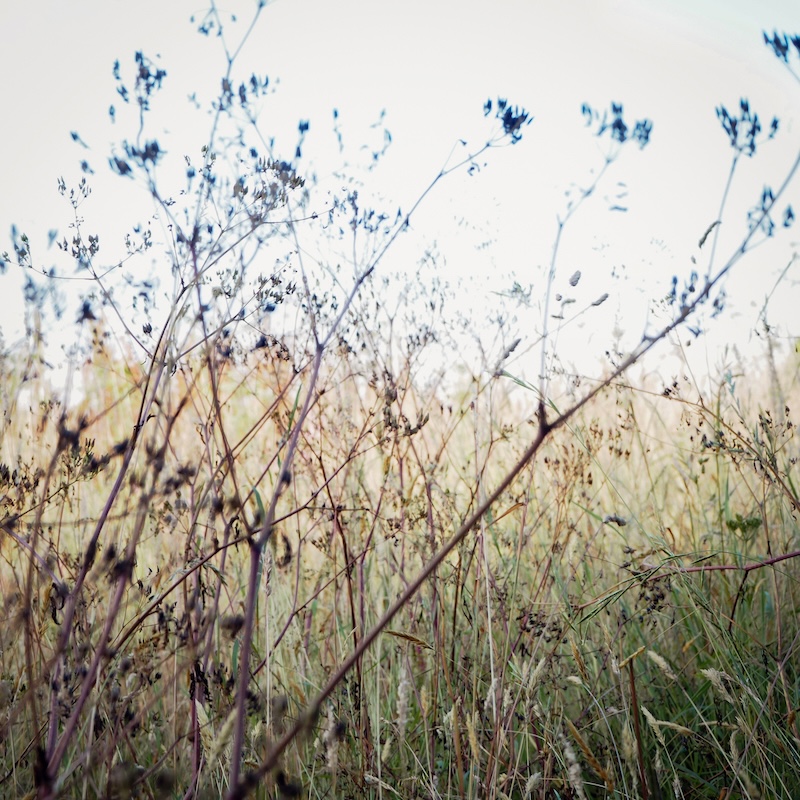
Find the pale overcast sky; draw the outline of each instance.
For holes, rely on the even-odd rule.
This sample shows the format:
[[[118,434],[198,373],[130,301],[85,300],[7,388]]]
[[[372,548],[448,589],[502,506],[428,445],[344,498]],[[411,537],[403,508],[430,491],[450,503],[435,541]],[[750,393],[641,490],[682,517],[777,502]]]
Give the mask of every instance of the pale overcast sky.
[[[800,3],[774,0],[589,1],[455,0],[278,0],[269,4],[242,54],[238,75],[266,74],[280,83],[264,107],[262,126],[291,157],[299,119],[311,120],[306,151],[323,177],[333,169],[332,109],[337,108],[351,144],[369,140],[370,126],[384,109],[394,143],[368,189],[407,209],[443,164],[459,138],[478,146],[490,131],[481,109],[486,98],[506,97],[535,116],[518,145],[490,154],[480,176],[455,175],[442,185],[412,221],[414,235],[383,268],[401,269],[435,239],[442,272],[452,282],[467,281],[461,302],[483,306],[488,292],[509,287],[513,281],[542,288],[566,188],[588,184],[603,157],[580,117],[583,101],[603,110],[612,101],[624,103],[627,119],[652,119],[653,135],[648,148],[627,147],[593,201],[567,230],[559,263],[559,286],[578,268],[585,276],[575,291],[578,309],[606,290],[611,299],[561,336],[565,359],[592,370],[588,352],[602,356],[613,330],[624,331],[623,344],[634,345],[646,326],[648,299],[665,294],[672,275],[688,276],[700,236],[717,215],[732,155],[713,110],[721,103],[735,112],[743,95],[767,126],[774,115],[781,119],[780,135],[742,166],[720,234],[719,259],[730,253],[745,231],[747,209],[757,200],[765,183],[778,186],[800,148],[800,85],[763,44],[762,29],[800,33]],[[188,18],[204,16],[203,1],[43,0],[37,4],[7,3],[0,12],[0,103],[3,110],[3,154],[0,165],[0,250],[9,249],[11,223],[29,235],[41,265],[48,266],[47,230],[66,232],[70,211],[55,190],[59,175],[71,186],[81,177],[77,164],[85,157],[94,168],[92,197],[82,210],[88,229],[98,231],[109,264],[120,258],[120,235],[151,208],[142,190],[109,174],[107,159],[112,143],[136,135],[130,124],[110,125],[107,109],[117,101],[111,65],[118,59],[129,74],[135,50],[156,56],[168,77],[154,104],[152,136],[172,155],[196,150],[204,135],[185,98],[192,92],[209,99],[225,66],[216,39],[200,37]],[[720,342],[746,343],[763,302],[800,241],[797,226],[759,250],[730,277],[728,317],[702,345],[713,368]],[[770,319],[787,338],[800,336],[796,313],[800,298],[800,265],[790,268],[775,299]],[[11,267],[0,279],[0,326],[7,344],[15,338],[20,318],[19,271]],[[233,0],[219,6],[222,14],[236,13],[242,30],[255,4]],[[540,321],[534,313],[517,323],[523,342],[535,340]],[[625,184],[627,213],[608,211],[620,182]],[[800,210],[800,180],[784,199]],[[72,143],[69,131],[77,131],[90,149]]]

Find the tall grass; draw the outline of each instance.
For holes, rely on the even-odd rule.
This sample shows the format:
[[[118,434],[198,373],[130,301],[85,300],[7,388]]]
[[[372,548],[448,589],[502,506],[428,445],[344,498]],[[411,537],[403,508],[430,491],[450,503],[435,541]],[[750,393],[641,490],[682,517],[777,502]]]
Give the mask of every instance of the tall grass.
[[[794,427],[790,410],[741,407],[730,379],[715,396],[688,402],[689,386],[652,393],[617,384],[548,441],[479,526],[454,550],[331,694],[257,790],[261,797],[302,788],[310,796],[704,796],[791,797],[799,787],[796,670],[798,583]],[[43,400],[8,419],[3,438],[3,596],[4,792],[21,796],[33,787],[36,727],[53,715],[65,726],[96,660],[89,699],[65,748],[59,793],[72,795],[217,796],[226,790],[248,568],[248,532],[258,527],[264,498],[281,478],[277,461],[265,470],[263,454],[286,439],[307,371],[293,372],[271,352],[219,364],[220,419],[192,364],[173,375],[143,448],[104,523],[95,558],[88,564],[85,549],[112,490],[131,419],[125,403],[108,406],[108,397],[142,390],[144,375],[122,388],[123,362],[86,371],[87,400],[68,414]],[[257,766],[286,727],[301,716],[335,669],[480,500],[482,480],[492,486],[527,446],[530,427],[521,390],[494,381],[481,402],[449,408],[433,393],[419,394],[404,372],[374,381],[344,371],[348,361],[321,375],[322,392],[308,414],[291,481],[282,495],[260,575],[248,692],[244,764]],[[235,505],[218,426],[224,426],[247,503]],[[63,651],[59,639],[80,570],[87,570],[79,599],[73,601],[69,646]],[[32,380],[28,396],[48,396],[45,379]]]
[[[625,373],[708,302],[722,312],[721,279],[762,238],[771,236],[784,187],[763,195],[737,250],[672,294],[673,317],[602,376],[560,387],[545,319],[538,386],[515,374],[514,344],[503,343],[501,361],[461,380],[430,357],[447,346],[436,296],[428,297],[431,319],[400,322],[382,307],[378,267],[416,209],[452,171],[467,167],[493,147],[518,141],[529,116],[504,101],[484,107],[499,126],[494,138],[454,166],[444,167],[408,213],[392,217],[363,208],[356,190],[334,199],[326,214],[331,246],[357,251],[352,282],[311,265],[301,220],[316,222],[312,190],[294,165],[246,148],[245,130],[263,140],[253,118],[233,136],[223,122],[236,122],[231,57],[202,165],[189,169],[185,208],[160,193],[154,176],[160,148],[138,140],[113,162],[121,176],[136,170],[170,226],[173,293],[164,318],[134,331],[98,265],[98,239],[83,232],[74,192],[75,238],[65,249],[95,280],[97,295],[86,298],[79,323],[85,336],[80,400],[68,403],[48,378],[44,354],[45,329],[33,296],[27,346],[1,353],[4,418],[0,446],[0,579],[6,623],[0,634],[3,795],[44,797],[470,797],[591,798],[795,797],[800,791],[797,721],[797,450],[792,413],[798,385],[771,348],[767,396],[748,398],[729,370],[711,395],[685,380],[664,385],[626,385]],[[545,295],[553,292],[561,237],[628,142],[648,143],[649,122],[626,126],[620,105],[603,114],[583,111],[609,148],[600,171],[560,218]],[[737,161],[755,150],[760,129],[744,102],[736,119],[719,111]],[[142,122],[164,75],[139,53],[132,89]],[[249,276],[256,254],[281,244],[291,255],[272,275]],[[244,177],[225,173],[216,154],[255,153]],[[25,237],[14,241],[17,265],[35,266]],[[277,309],[295,325],[271,323]]]

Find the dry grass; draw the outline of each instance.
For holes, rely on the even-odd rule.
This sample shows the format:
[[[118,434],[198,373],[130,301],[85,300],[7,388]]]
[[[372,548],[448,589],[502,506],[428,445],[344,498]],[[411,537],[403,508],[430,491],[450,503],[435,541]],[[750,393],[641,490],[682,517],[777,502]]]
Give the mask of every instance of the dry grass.
[[[553,303],[560,301],[559,243],[584,203],[592,200],[621,152],[648,145],[652,124],[625,118],[622,105],[581,110],[601,160],[584,183],[571,181],[546,272],[539,339],[515,356],[514,310],[533,301],[518,283],[507,294],[480,339],[480,373],[458,372],[452,340],[483,321],[442,317],[447,291],[432,276],[430,252],[406,287],[377,269],[438,183],[457,170],[473,172],[491,149],[517,143],[533,117],[502,99],[482,107],[495,131],[447,162],[411,206],[386,212],[370,202],[343,154],[341,189],[316,197],[315,170],[299,171],[308,122],[300,122],[294,161],[277,160],[256,115],[272,85],[256,75],[235,87],[234,62],[267,3],[258,3],[238,45],[230,46],[215,3],[198,30],[219,31],[228,67],[210,109],[211,130],[201,151],[175,155],[186,183],[163,188],[156,164],[170,156],[148,133],[152,99],[167,75],[157,62],[137,52],[131,72],[116,64],[113,71],[136,133],[114,152],[111,169],[147,188],[158,212],[103,263],[81,207],[92,192],[85,176],[74,190],[58,182],[72,213],[70,241],[56,242],[66,265],[90,278],[76,325],[76,340],[85,343],[80,400],[68,404],[48,379],[42,317],[49,289],[27,285],[27,346],[0,353],[0,588],[5,623],[0,629],[0,792],[4,797],[211,798],[275,797],[526,798],[792,798],[800,796],[800,733],[797,722],[798,578],[796,364],[782,373],[767,323],[767,369],[742,387],[728,372],[707,395],[684,379],[663,385],[625,386],[625,373],[705,307],[712,317],[725,310],[724,278],[744,255],[791,221],[783,196],[800,163],[750,211],[741,241],[726,258],[717,254],[717,221],[700,238],[705,277],[694,270],[661,302],[665,327],[649,333],[601,379],[564,375],[552,347]],[[720,210],[722,217],[739,163],[772,137],[743,100],[738,111],[716,110],[732,154]],[[0,258],[31,275],[56,275],[36,262],[29,238],[12,227],[13,253]],[[164,233],[165,281],[157,286],[144,274],[156,221]],[[537,388],[512,373],[539,355]],[[764,41],[788,67],[789,39],[776,34]],[[593,312],[605,294],[562,323]],[[746,395],[762,384],[768,396]]]
[[[800,787],[796,714],[797,580],[796,559],[776,560],[797,550],[793,469],[798,454],[790,410],[741,411],[729,386],[699,405],[679,385],[660,395],[618,386],[553,436],[476,531],[464,541],[357,664],[257,792],[338,796],[677,797],[791,797]],[[68,649],[60,651],[59,638],[88,543],[118,474],[147,375],[98,352],[85,372],[86,399],[76,410],[61,409],[43,379],[29,381],[3,431],[2,649],[4,792],[19,797],[33,789],[37,736],[46,736],[50,695],[62,730],[83,690],[90,693],[64,751],[60,792],[67,796],[182,796],[194,781],[201,796],[219,796],[227,784],[247,566],[247,538],[281,472],[278,460],[297,411],[297,389],[308,377],[277,357],[278,346],[216,360],[219,415],[201,361],[188,362],[165,383],[113,506],[74,607]],[[410,365],[392,375],[359,375],[344,358],[323,374],[262,565],[247,708],[245,763],[255,766],[407,583],[527,445],[526,396],[498,378],[466,390],[463,404],[452,407],[440,390],[420,392],[409,378]],[[20,367],[7,355],[3,367],[10,376]]]

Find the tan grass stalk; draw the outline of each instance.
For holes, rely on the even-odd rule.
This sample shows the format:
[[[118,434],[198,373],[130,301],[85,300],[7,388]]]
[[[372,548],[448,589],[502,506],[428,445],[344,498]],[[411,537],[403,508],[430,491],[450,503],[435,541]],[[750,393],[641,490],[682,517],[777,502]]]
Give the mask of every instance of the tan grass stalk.
[[[584,683],[589,684],[590,680],[583,657],[575,642],[573,637],[570,634],[569,642],[573,658],[577,666]]]
[[[642,646],[634,652],[619,663],[619,669],[621,670],[626,667],[629,663],[637,658],[637,657],[647,650],[646,646]]]
[[[613,792],[614,788],[614,781],[613,777],[600,763],[587,743],[573,723],[567,718],[564,719],[565,723],[570,732],[582,751],[590,767],[601,780],[605,783],[607,791]]]

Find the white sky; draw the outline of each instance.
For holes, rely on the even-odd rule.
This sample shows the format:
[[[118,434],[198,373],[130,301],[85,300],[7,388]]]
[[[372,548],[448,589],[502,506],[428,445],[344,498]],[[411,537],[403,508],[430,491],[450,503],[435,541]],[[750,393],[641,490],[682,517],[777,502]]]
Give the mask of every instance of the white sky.
[[[278,0],[267,7],[242,56],[237,75],[266,74],[281,83],[264,107],[262,126],[291,157],[299,118],[312,121],[306,151],[323,177],[332,170],[332,108],[338,108],[351,146],[370,140],[370,127],[383,108],[394,141],[381,168],[368,176],[368,189],[407,209],[440,168],[460,138],[477,147],[491,131],[481,109],[486,98],[507,97],[536,117],[517,146],[489,153],[480,176],[452,175],[412,220],[413,233],[383,269],[411,267],[435,239],[445,277],[470,284],[458,301],[480,317],[491,291],[509,288],[513,279],[542,292],[558,214],[564,211],[564,192],[572,184],[586,185],[603,160],[579,113],[584,100],[602,110],[612,101],[623,102],[629,122],[646,116],[655,123],[650,146],[628,146],[595,197],[565,233],[556,288],[563,291],[576,268],[585,276],[573,293],[580,309],[608,290],[611,299],[563,333],[558,344],[564,360],[594,374],[615,326],[624,332],[622,344],[635,345],[644,329],[649,299],[665,295],[672,275],[688,276],[699,238],[717,215],[732,153],[713,111],[720,102],[737,112],[739,97],[747,97],[767,128],[773,115],[781,119],[780,135],[741,167],[721,232],[718,258],[725,259],[744,233],[746,209],[755,203],[765,182],[777,188],[800,148],[800,86],[762,42],[762,29],[800,33],[800,3],[775,0],[674,0],[670,2],[498,0],[405,0]],[[0,173],[0,250],[10,249],[10,224],[27,233],[41,265],[50,266],[56,253],[46,249],[48,229],[68,233],[69,208],[55,190],[58,175],[74,186],[82,157],[94,166],[93,195],[82,209],[87,231],[101,234],[101,262],[115,263],[123,253],[121,234],[152,209],[141,188],[110,175],[105,162],[112,143],[136,135],[131,120],[109,124],[107,106],[119,104],[110,68],[117,58],[129,76],[135,50],[158,55],[168,77],[155,101],[151,134],[172,155],[195,152],[204,135],[184,98],[193,90],[208,99],[217,88],[224,64],[217,40],[198,36],[188,17],[204,15],[202,1],[42,0],[38,4],[6,3],[0,13],[0,107],[4,111]],[[729,308],[714,334],[693,343],[693,352],[713,370],[720,362],[718,348],[726,342],[746,346],[766,296],[796,250],[800,227],[780,234],[741,264],[728,282]],[[769,319],[792,346],[799,333],[800,263],[795,263],[772,300]],[[0,326],[7,344],[19,336],[21,275],[12,268],[0,280]],[[537,340],[541,323],[538,307],[516,324],[525,345]],[[522,346],[514,368],[535,376],[539,357]],[[627,185],[627,214],[607,211],[619,180]],[[219,8],[247,23],[253,3],[232,0]],[[800,213],[800,181],[795,181],[785,199]],[[82,150],[71,141],[69,132],[76,129],[92,150]]]

